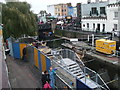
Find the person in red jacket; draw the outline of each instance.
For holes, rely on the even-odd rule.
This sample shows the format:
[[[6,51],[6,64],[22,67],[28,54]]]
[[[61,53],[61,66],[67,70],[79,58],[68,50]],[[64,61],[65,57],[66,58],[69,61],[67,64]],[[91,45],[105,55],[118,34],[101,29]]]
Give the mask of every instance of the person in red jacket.
[[[43,75],[42,76],[42,87],[43,85],[43,88],[46,83],[47,80],[48,84],[50,82],[50,78],[49,74],[47,70],[45,70]]]
[[[51,90],[51,88],[50,84],[46,81],[46,82],[43,88],[46,90]]]

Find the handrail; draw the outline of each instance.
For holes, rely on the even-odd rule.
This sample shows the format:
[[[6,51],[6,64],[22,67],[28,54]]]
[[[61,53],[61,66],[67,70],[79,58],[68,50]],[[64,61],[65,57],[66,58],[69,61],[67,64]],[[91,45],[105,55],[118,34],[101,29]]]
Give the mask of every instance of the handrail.
[[[58,74],[55,75],[64,83],[70,88],[72,87],[64,81]]]
[[[110,90],[106,83],[104,81],[97,72],[97,75],[106,87],[108,90]]]
[[[95,82],[95,83],[100,85],[100,87],[105,89],[105,90],[109,89],[107,90],[110,90],[106,83],[105,83],[98,73],[97,73],[93,70],[85,66],[84,64],[79,57],[74,51],[67,49],[63,49],[59,51],[61,52],[60,55],[63,55],[64,53],[61,51],[67,50],[67,54],[66,54],[68,57],[69,59],[70,57],[69,58],[68,52],[72,52],[76,54],[72,55],[74,56],[74,59],[76,56],[76,59],[80,59],[79,60],[83,66],[81,68],[83,72],[84,74],[85,72],[85,76],[84,76],[86,79],[86,74],[90,75],[88,74],[92,73],[90,74],[93,74],[93,77],[91,77],[91,80]],[[64,68],[65,71],[71,75],[76,78],[78,76],[74,76],[74,74],[73,74],[70,72],[69,72],[67,68],[65,68],[60,65],[59,64],[60,63],[58,63],[53,60],[56,64],[57,64],[62,68]],[[57,58],[58,60],[58,58],[54,56],[56,60]],[[95,77],[94,79],[96,80],[93,80],[92,78]],[[99,82],[98,83],[98,79],[101,81]],[[103,85],[100,84],[100,82],[102,83]],[[77,61],[75,59],[73,60]],[[89,71],[90,73],[87,72]],[[79,64],[78,63],[78,65],[79,65]],[[66,65],[66,67],[67,67],[67,66]],[[85,83],[86,83],[86,82],[85,81]]]
[[[82,64],[84,66],[85,66],[83,62],[81,60],[77,53],[75,53],[75,54],[79,60]]]
[[[53,60],[52,61],[58,65],[60,67],[66,71],[66,72],[75,77],[75,76],[66,69],[64,69],[64,67],[60,65],[58,64],[60,63],[58,63]],[[56,57],[56,59],[57,59],[57,58]]]
[[[106,88],[102,87],[104,86],[102,85],[101,84],[102,88],[103,88],[106,90],[107,87],[108,90],[110,90],[106,83],[104,81],[99,74],[94,71],[91,69],[87,67],[84,67],[85,70],[83,71],[86,73],[88,73],[84,71],[86,71],[86,69],[94,73],[97,80],[99,78],[102,82]],[[98,80],[97,82],[96,80],[95,82],[99,84]],[[93,77],[94,77],[94,76],[93,75]],[[94,81],[94,80],[93,79],[93,81]]]

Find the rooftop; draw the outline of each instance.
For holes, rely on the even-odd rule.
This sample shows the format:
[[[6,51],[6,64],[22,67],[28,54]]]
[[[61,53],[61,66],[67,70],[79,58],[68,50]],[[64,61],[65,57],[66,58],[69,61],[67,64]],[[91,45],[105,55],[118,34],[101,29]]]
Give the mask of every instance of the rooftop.
[[[88,17],[84,17],[81,19],[107,19],[107,16],[104,17],[100,16],[90,16]]]
[[[106,6],[111,7],[115,6],[113,7],[117,6],[120,6],[120,1],[117,3],[109,4]]]

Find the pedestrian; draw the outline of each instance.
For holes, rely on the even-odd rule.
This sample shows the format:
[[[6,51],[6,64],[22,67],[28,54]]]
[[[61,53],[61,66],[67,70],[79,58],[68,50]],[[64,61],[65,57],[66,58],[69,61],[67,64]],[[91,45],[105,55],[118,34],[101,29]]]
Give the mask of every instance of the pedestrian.
[[[51,90],[51,88],[50,84],[46,81],[46,83],[44,85],[43,89],[46,90]]]
[[[50,86],[53,88],[55,88],[55,77],[56,73],[55,70],[57,69],[53,69],[51,66],[49,71],[50,79]]]
[[[48,84],[50,82],[50,78],[49,74],[47,70],[45,70],[43,75],[42,76],[42,87],[43,85],[43,88],[46,83],[47,80]]]
[[[22,60],[26,61],[26,51],[27,53],[26,49],[26,45],[23,49],[22,54],[23,52]]]
[[[38,49],[38,43],[36,41],[35,47]]]

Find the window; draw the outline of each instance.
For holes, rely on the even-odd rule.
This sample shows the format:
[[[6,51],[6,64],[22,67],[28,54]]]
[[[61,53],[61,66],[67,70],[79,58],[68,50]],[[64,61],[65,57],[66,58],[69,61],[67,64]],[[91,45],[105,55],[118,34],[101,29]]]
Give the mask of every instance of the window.
[[[95,29],[95,23],[93,23],[93,29]]]
[[[117,30],[117,24],[114,24],[114,30]]]
[[[58,13],[58,16],[60,16],[60,13]]]
[[[66,12],[66,8],[64,11]]]
[[[114,17],[117,18],[118,16],[118,12],[114,12]]]
[[[63,6],[66,7],[66,5]]]
[[[105,32],[105,24],[103,24],[103,28],[102,32]]]
[[[100,7],[100,14],[106,14],[105,9],[105,7]]]
[[[89,28],[89,23],[87,23],[87,28]]]
[[[97,9],[98,8],[94,7],[92,9],[92,14],[97,14]]]
[[[83,24],[83,27],[85,27],[85,24]]]

